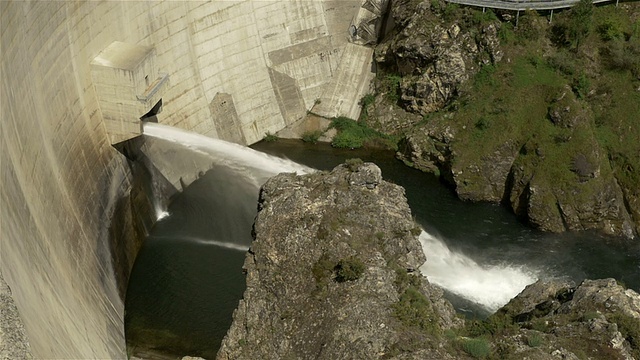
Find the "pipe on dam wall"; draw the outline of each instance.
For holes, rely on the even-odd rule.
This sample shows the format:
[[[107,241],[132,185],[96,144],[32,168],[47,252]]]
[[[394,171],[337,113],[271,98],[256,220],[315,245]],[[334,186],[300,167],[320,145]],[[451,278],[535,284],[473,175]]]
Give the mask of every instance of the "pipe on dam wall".
[[[0,131],[1,206],[0,221],[0,271],[10,289],[36,358],[123,358],[125,354],[122,290],[137,251],[135,218],[130,205],[137,195],[130,192],[135,183],[126,158],[112,147],[91,68],[91,61],[115,41],[153,48],[153,66],[168,77],[169,85],[165,87],[160,122],[210,136],[245,143],[257,142],[268,132],[277,131],[305,116],[318,99],[322,99],[325,115],[351,115],[358,109],[354,104],[366,92],[371,72],[362,62],[370,61],[371,50],[349,42],[347,30],[361,8],[361,0],[333,1],[329,0],[247,1],[105,1],[0,1],[1,58]],[[145,114],[130,114],[136,120]]]

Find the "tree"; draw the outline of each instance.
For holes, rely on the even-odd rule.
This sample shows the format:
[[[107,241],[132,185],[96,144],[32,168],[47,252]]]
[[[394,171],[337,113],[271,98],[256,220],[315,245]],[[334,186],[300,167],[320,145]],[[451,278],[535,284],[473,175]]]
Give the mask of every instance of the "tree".
[[[579,47],[589,34],[592,19],[593,9],[593,4],[592,0],[581,0],[570,10],[570,14],[567,29],[569,38],[573,45],[577,48]]]

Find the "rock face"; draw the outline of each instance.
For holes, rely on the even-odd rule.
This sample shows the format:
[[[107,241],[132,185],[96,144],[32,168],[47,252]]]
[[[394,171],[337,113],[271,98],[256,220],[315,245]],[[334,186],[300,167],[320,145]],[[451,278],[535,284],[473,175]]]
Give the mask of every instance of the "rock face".
[[[634,291],[617,284],[614,279],[602,279],[598,280],[585,280],[578,287],[561,281],[539,281],[529,286],[520,294],[501,309],[494,317],[506,317],[522,328],[516,333],[504,337],[498,342],[504,346],[509,343],[510,355],[503,358],[557,359],[576,359],[586,357],[600,359],[637,359],[640,354],[640,295]]]
[[[7,285],[0,272],[0,359],[33,359],[29,342],[21,319],[14,301],[11,295],[11,290]]]
[[[400,83],[400,101],[406,110],[424,115],[440,109],[457,94],[459,86],[469,79],[470,75],[475,73],[480,65],[497,62],[502,58],[497,35],[498,21],[481,26],[477,34],[467,31],[462,31],[458,24],[444,20],[435,13],[429,1],[393,1],[391,8],[391,14],[396,24],[396,33],[380,44],[376,50],[376,60],[381,66],[403,77]]]
[[[576,90],[577,85],[536,83],[537,79],[529,79],[527,87],[534,90],[511,104],[508,99],[516,98],[517,86],[501,87],[502,83],[514,84],[513,73],[523,74],[521,65],[513,66],[516,53],[509,53],[506,61],[497,66],[488,66],[478,73],[481,66],[497,64],[503,56],[498,35],[501,25],[497,18],[466,10],[455,12],[438,1],[399,0],[392,3],[391,12],[396,27],[376,49],[376,60],[383,71],[376,83],[377,98],[364,104],[367,124],[379,130],[405,136],[399,147],[399,158],[416,168],[441,175],[463,200],[503,203],[531,225],[542,230],[556,232],[583,230],[596,230],[609,234],[631,238],[640,234],[640,210],[636,145],[629,144],[614,150],[606,141],[621,142],[626,138],[637,137],[633,128],[620,125],[615,121],[603,127],[597,120],[604,105],[598,105],[598,92],[592,89],[589,96]],[[542,36],[546,25],[534,16],[526,16],[518,36]],[[518,117],[515,113],[527,102],[544,104],[531,107],[532,111]],[[608,131],[613,131],[609,140],[602,140]],[[490,87],[482,87],[482,83],[491,83]]]
[[[219,359],[448,359],[496,358],[509,360],[532,359],[640,359],[640,295],[616,283],[615,279],[585,280],[578,286],[558,280],[540,281],[529,286],[495,314],[484,321],[464,321],[456,317],[450,304],[442,298],[442,291],[428,283],[418,269],[425,260],[425,254],[416,238],[418,231],[413,221],[401,187],[383,181],[380,169],[372,164],[349,160],[332,171],[301,176],[281,174],[269,180],[262,188],[254,230],[255,240],[246,257],[247,289],[234,314],[234,319],[218,354]]]
[[[428,283],[418,269],[426,258],[417,237],[420,230],[413,221],[402,188],[382,180],[380,168],[372,164],[352,161],[329,172],[300,176],[281,174],[268,181],[261,190],[258,215],[254,227],[255,239],[245,261],[247,288],[234,316],[233,323],[222,343],[217,359],[288,359],[307,358],[326,359],[391,357],[403,353],[419,354],[419,350],[433,348],[429,353],[433,358],[444,359],[451,357],[437,349],[436,335],[457,322],[451,305],[442,299],[442,291]],[[407,352],[408,344],[414,347]]]

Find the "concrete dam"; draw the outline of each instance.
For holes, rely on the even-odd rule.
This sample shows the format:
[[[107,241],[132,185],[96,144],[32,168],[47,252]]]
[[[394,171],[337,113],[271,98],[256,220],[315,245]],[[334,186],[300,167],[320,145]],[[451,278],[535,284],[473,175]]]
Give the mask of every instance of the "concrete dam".
[[[155,220],[152,207],[133,174],[137,168],[125,157],[127,142],[141,140],[142,118],[245,145],[303,120],[309,110],[324,117],[359,115],[359,99],[367,92],[372,76],[372,52],[388,5],[386,0],[249,0],[241,1],[0,1],[1,56],[0,129],[1,198],[0,235],[0,358],[126,358],[123,318],[126,284],[144,233]]]

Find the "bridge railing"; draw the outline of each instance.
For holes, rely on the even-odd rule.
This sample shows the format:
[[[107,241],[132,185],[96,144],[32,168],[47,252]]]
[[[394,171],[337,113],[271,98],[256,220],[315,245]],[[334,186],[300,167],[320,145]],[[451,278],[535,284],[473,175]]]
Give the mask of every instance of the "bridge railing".
[[[528,9],[537,10],[549,10],[566,8],[570,8],[581,0],[445,0],[445,2],[471,6],[518,11],[523,11]],[[593,0],[593,4],[608,2],[619,2],[616,0]]]

